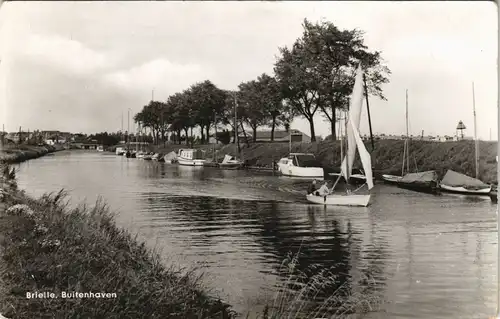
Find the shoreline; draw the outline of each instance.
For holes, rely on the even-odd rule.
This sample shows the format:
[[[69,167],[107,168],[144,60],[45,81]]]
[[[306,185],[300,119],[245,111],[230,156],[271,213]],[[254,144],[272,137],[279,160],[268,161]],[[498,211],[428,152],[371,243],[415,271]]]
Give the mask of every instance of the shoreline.
[[[40,146],[24,145],[8,145],[0,148],[0,164],[17,164],[25,161],[42,157],[48,154],[64,150],[64,147],[60,145],[53,146],[49,145]]]

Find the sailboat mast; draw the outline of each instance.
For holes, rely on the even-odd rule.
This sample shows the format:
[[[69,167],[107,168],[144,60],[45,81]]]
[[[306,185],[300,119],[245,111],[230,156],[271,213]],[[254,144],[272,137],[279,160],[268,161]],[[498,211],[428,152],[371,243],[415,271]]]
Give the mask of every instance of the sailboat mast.
[[[350,175],[349,166],[349,159],[348,152],[349,148],[348,137],[348,131],[347,124],[350,119],[348,116],[348,110],[346,110],[345,113],[345,119],[344,123],[345,127],[346,148],[346,184],[349,184]]]
[[[236,95],[235,93],[234,98],[235,105],[234,108],[234,125],[235,143],[235,153],[237,153],[238,149],[238,142],[239,144],[238,136],[237,119],[237,105],[238,107]]]
[[[339,129],[340,145],[340,151],[341,157],[340,155],[341,161],[343,158],[343,136],[342,125],[339,125]],[[339,124],[342,124],[342,112],[340,112],[339,120]]]
[[[409,127],[408,108],[408,90],[406,90],[406,158],[407,164],[406,166],[409,173],[409,167],[410,154],[409,149]]]
[[[127,134],[127,151],[129,151],[130,147],[130,108],[128,111],[128,116],[127,121],[128,119]]]
[[[479,147],[477,135],[477,131],[476,114],[475,101],[475,97],[474,82],[472,82],[472,89],[473,105],[474,125],[474,130],[475,150],[475,173],[477,180],[479,177],[479,168],[478,164],[479,154]]]

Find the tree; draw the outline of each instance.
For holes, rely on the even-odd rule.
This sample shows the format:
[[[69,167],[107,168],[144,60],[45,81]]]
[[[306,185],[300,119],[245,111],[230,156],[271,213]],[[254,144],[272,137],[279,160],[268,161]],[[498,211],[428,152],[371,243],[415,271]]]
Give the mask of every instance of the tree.
[[[291,50],[285,47],[279,49],[281,54],[276,63],[274,70],[284,98],[290,107],[298,114],[307,119],[310,125],[311,141],[316,142],[315,136],[314,116],[319,106],[315,101],[318,93],[319,85],[317,78],[314,77],[312,56],[308,54],[306,48],[297,40]]]
[[[185,131],[186,141],[187,144],[188,129],[194,126],[193,114],[192,109],[188,104],[187,94],[187,90],[181,93],[176,93],[167,99],[168,108],[170,112],[171,122],[169,128],[170,131],[177,133],[177,140],[180,145],[181,141],[181,131]]]
[[[382,64],[380,52],[370,52],[364,44],[363,33],[358,30],[341,30],[330,22],[312,23],[305,19],[303,25],[304,31],[302,37],[296,40],[292,50],[281,49],[283,56],[277,65],[285,91],[288,91],[288,98],[301,98],[306,101],[306,94],[311,97],[309,106],[305,101],[300,105],[292,101],[294,108],[310,122],[313,131],[314,126],[312,121],[315,111],[319,108],[323,114],[331,123],[332,135],[335,139],[336,131],[335,126],[337,119],[335,110],[347,108],[354,83],[354,76],[356,68],[361,63],[367,79],[368,91],[377,96],[383,98],[381,85],[388,82],[389,69]],[[302,74],[304,79],[302,90],[295,88],[295,92],[290,92],[290,86],[295,84],[296,76]],[[315,134],[311,131],[312,139]],[[287,76],[293,76],[289,80]]]
[[[187,97],[189,105],[193,107],[195,115],[195,123],[200,127],[201,133],[201,143],[205,142],[205,132],[207,142],[210,136],[210,128],[217,123],[215,123],[217,117],[221,117],[223,114],[226,96],[224,91],[220,89],[208,80],[195,84],[187,91]]]
[[[258,77],[256,81],[248,82],[252,84],[253,92],[252,90],[254,104],[253,109],[253,115],[251,112],[248,117],[254,122],[253,125],[249,123],[254,131],[254,136],[255,138],[256,124],[269,125],[271,126],[271,141],[274,141],[274,132],[276,127],[283,125],[286,121],[290,120],[288,117],[290,113],[285,103],[283,103],[283,96],[279,85],[275,78],[263,73]],[[246,114],[250,111],[245,109]]]
[[[256,142],[257,134],[257,128],[268,123],[268,113],[266,109],[265,92],[262,91],[263,85],[257,81],[253,80],[248,82],[244,82],[239,85],[240,90],[237,94],[238,101],[241,106],[241,112],[238,117],[239,117],[251,127],[253,138],[252,136],[253,142]]]

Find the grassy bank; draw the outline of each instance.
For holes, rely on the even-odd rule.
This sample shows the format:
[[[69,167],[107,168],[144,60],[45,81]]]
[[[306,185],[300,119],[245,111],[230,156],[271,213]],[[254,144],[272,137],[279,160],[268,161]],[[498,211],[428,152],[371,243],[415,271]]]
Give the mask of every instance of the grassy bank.
[[[48,145],[44,146],[18,145],[6,145],[0,149],[0,163],[17,163],[36,158],[46,155],[46,154],[61,150],[64,148],[58,145],[56,146],[52,146]]]
[[[70,210],[64,203],[64,194],[60,193],[33,199],[16,190],[15,179],[3,178],[3,201],[0,220],[1,257],[0,270],[0,313],[9,318],[198,318],[231,318],[229,306],[203,292],[199,279],[193,273],[163,266],[158,256],[125,231],[116,226],[106,206],[98,203],[95,207],[82,207]],[[115,298],[78,298],[74,299],[48,298],[26,299],[26,292],[38,292],[53,293],[60,297],[62,292],[92,292],[117,293]]]

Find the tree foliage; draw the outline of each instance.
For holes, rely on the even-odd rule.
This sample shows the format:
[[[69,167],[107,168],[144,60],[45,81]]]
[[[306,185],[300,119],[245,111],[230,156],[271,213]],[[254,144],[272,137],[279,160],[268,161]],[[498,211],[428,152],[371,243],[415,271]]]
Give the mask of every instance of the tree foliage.
[[[330,22],[311,23],[306,19],[303,24],[304,31],[302,36],[296,40],[291,49],[287,48],[280,48],[281,56],[275,64],[275,72],[281,84],[283,94],[297,113],[307,119],[310,123],[311,137],[315,141],[314,116],[319,109],[330,122],[332,127],[332,135],[335,136],[336,110],[347,108],[354,83],[354,73],[360,63],[364,70],[369,94],[384,99],[382,85],[388,82],[389,69],[383,65],[380,52],[370,52],[364,43],[363,34],[360,30],[341,30]]]

